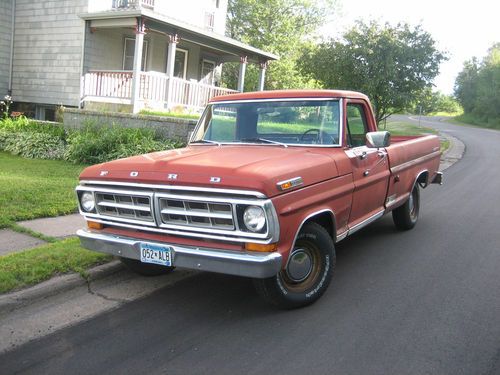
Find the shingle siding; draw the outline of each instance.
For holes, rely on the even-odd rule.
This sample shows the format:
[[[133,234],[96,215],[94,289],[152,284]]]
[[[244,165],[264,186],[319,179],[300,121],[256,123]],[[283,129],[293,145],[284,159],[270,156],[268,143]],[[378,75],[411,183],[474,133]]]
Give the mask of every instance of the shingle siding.
[[[0,4],[0,99],[1,101],[8,91],[8,87],[10,64],[11,36],[12,18],[12,0],[2,0]]]
[[[79,105],[81,62],[84,22],[76,15],[87,11],[88,0],[78,0],[48,1],[16,0],[16,16],[14,54],[13,85],[13,100],[45,104],[59,104],[75,106]]]

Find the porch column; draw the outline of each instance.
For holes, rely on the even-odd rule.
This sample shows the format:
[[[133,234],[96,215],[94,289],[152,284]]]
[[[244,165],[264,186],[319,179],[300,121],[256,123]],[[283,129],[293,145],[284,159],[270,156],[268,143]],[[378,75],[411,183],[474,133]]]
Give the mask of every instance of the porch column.
[[[240,63],[238,79],[238,84],[237,89],[240,93],[244,91],[244,86],[245,76],[247,64],[248,61],[247,56],[244,56],[240,57]]]
[[[258,86],[257,91],[262,91],[264,90],[265,76],[268,65],[268,62],[266,61],[264,62],[260,62],[260,70],[259,75]]]
[[[135,34],[136,34],[133,66],[132,85],[132,99],[133,113],[138,113],[140,110],[140,75],[142,68],[142,61],[143,45],[145,30],[145,25],[143,19],[138,17],[137,21]]]
[[[168,78],[167,83],[166,98],[166,104],[167,110],[170,106],[170,103],[172,98],[172,94],[173,84],[172,79],[174,76],[175,57],[176,53],[176,47],[179,41],[179,38],[177,34],[173,35],[168,35],[169,40],[167,58],[167,63],[166,74]]]

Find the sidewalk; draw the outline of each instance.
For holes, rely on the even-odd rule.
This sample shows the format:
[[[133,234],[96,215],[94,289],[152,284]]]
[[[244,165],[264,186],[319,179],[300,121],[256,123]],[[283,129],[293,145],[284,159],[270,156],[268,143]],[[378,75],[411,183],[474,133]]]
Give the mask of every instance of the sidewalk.
[[[80,214],[69,215],[49,218],[44,218],[18,222],[17,224],[26,229],[46,235],[44,236],[60,239],[76,235],[76,230],[86,226],[86,222]],[[20,233],[10,229],[0,229],[0,256],[15,252],[23,251],[45,244],[46,241],[25,233]]]

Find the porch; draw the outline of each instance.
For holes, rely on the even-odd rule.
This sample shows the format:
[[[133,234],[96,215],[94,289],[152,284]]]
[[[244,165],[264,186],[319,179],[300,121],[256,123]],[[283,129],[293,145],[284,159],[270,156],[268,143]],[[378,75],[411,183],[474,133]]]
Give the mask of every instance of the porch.
[[[126,8],[121,10],[109,10],[78,15],[86,21],[85,49],[80,87],[81,91],[80,101],[83,108],[87,102],[113,103],[131,105],[133,114],[145,108],[168,110],[174,107],[182,107],[196,111],[202,109],[211,97],[243,91],[247,63],[254,63],[260,65],[260,75],[257,90],[263,90],[266,70],[269,61],[276,60],[277,56],[208,30],[169,17],[142,6],[131,8],[129,1]],[[240,63],[236,87],[229,89],[218,86],[222,65],[228,62]]]
[[[135,100],[140,108],[156,109],[161,110],[176,107],[182,107],[194,111],[200,111],[212,97],[238,92],[239,91],[202,83],[195,80],[188,81],[177,77],[170,77],[166,74],[158,72],[139,72],[139,85],[138,96]],[[81,84],[82,90],[81,96],[83,101],[111,103],[133,105],[133,71],[109,70],[91,70],[83,75]]]

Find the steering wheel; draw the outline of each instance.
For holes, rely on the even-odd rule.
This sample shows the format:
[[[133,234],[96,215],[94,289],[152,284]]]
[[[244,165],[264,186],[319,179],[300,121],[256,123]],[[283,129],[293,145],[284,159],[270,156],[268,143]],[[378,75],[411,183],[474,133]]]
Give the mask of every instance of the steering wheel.
[[[300,136],[300,141],[302,142],[308,134],[312,133],[316,133],[315,137],[314,141],[315,139],[316,143],[319,143],[320,139],[320,133],[321,133],[319,129],[312,128],[307,130]]]
[[[300,142],[304,141],[304,140],[308,134],[312,133],[316,133],[315,138],[316,139],[313,139],[314,143],[319,144],[329,144],[324,142],[328,140],[329,139],[331,144],[337,143],[334,137],[330,135],[326,132],[319,129],[313,128],[310,129],[306,130],[300,137]]]

